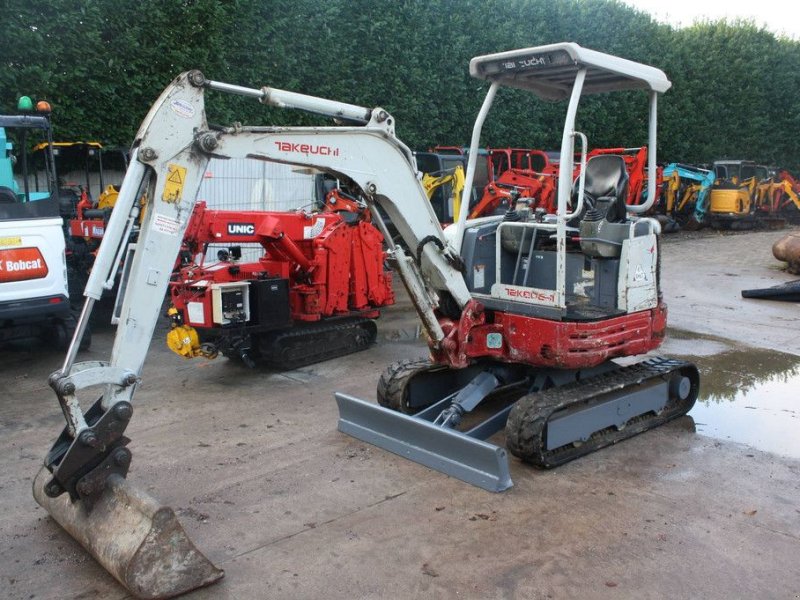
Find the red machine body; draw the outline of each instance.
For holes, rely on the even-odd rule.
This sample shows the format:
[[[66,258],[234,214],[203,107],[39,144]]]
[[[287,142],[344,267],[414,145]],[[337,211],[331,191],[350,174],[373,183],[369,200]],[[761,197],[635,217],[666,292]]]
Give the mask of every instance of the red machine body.
[[[643,194],[647,177],[647,146],[635,148],[601,148],[590,151],[587,155],[587,160],[594,156],[611,154],[621,156],[624,160],[629,177],[627,203],[629,205],[639,205],[644,201]],[[658,167],[656,174],[656,189],[661,189],[663,181],[662,168]],[[576,177],[580,172],[576,170]]]
[[[465,367],[473,361],[487,356],[502,362],[571,369],[593,367],[613,358],[644,354],[659,347],[666,333],[667,306],[661,301],[655,308],[599,321],[561,321],[503,312],[494,312],[492,322],[487,322],[485,308],[474,300],[467,305],[458,321],[441,319],[440,323],[447,336],[440,352],[432,354],[435,362],[459,368]],[[488,342],[489,335],[501,335],[507,343],[493,347]]]
[[[324,211],[315,213],[211,210],[202,201],[196,205],[185,235],[182,263],[170,284],[171,301],[182,317],[182,323],[198,328],[201,338],[218,346],[223,354],[248,359],[272,354],[260,341],[265,334],[292,330],[297,357],[304,354],[296,344],[302,338],[300,324],[334,320],[339,330],[347,324],[365,328],[365,321],[379,317],[379,308],[394,303],[390,274],[384,267],[383,235],[370,223],[369,211],[335,189],[329,196]],[[261,256],[255,260],[242,260],[242,248],[245,244],[261,246]],[[308,334],[308,348],[331,342],[318,337],[324,329],[304,329]],[[209,244],[229,246],[218,251],[214,258],[207,256]],[[374,339],[375,326],[370,322],[365,331]],[[267,362],[280,362],[274,357]]]
[[[111,210],[95,209],[91,201],[85,188],[81,188],[80,198],[76,206],[76,217],[69,220],[68,225],[70,235],[77,238],[83,238],[87,243],[92,242],[93,250],[96,250],[98,245],[104,234],[107,221]]]

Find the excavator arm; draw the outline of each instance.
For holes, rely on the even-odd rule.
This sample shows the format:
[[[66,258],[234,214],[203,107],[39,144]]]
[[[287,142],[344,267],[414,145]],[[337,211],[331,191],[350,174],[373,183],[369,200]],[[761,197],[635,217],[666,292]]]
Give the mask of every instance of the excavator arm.
[[[76,440],[89,428],[73,395],[87,385],[108,384],[113,388],[104,394],[102,404],[105,413],[121,402],[130,403],[169,282],[170,275],[196,201],[197,192],[211,156],[220,159],[245,158],[304,166],[348,178],[361,187],[369,201],[379,204],[389,215],[407,247],[418,261],[409,260],[400,246],[392,249],[405,285],[410,288],[433,341],[444,338],[433,313],[440,296],[446,293],[462,308],[470,298],[464,279],[457,268],[457,254],[445,245],[442,230],[417,178],[411,151],[394,136],[394,119],[382,109],[362,109],[369,120],[363,125],[324,127],[252,127],[210,128],[205,117],[204,94],[209,88],[227,91],[234,87],[205,80],[198,71],[182,74],[165,90],[146,118],[134,142],[133,167],[126,176],[117,205],[125,210],[114,212],[87,289],[88,305],[100,296],[128,231],[125,225],[139,209],[133,200],[149,181],[147,207],[126,284],[117,333],[109,364],[84,363],[72,364],[75,354],[71,350],[63,369],[51,378],[67,418],[69,435]],[[347,106],[293,93],[297,106],[336,116]],[[56,481],[74,497],[81,497],[60,467],[61,460],[53,456],[49,463]],[[279,90],[249,90],[254,93],[279,97]],[[373,209],[373,217],[382,223],[380,215]],[[283,99],[275,101],[291,106]]]
[[[110,361],[75,362],[78,345],[73,341],[62,368],[51,375],[50,381],[68,424],[50,451],[34,486],[35,498],[132,592],[141,595],[129,572],[153,568],[151,564],[130,568],[141,547],[134,542],[128,552],[107,551],[116,544],[113,524],[141,492],[127,487],[125,477],[132,458],[124,434],[134,410],[132,401],[170,278],[209,160],[242,158],[277,162],[311,168],[354,182],[364,193],[376,224],[387,231],[376,204],[381,206],[400,234],[404,247],[390,243],[390,253],[421,317],[434,348],[446,338],[434,312],[446,298],[449,311],[460,310],[471,298],[459,269],[458,254],[447,245],[440,226],[417,177],[413,153],[394,135],[394,120],[384,109],[369,109],[268,88],[250,89],[206,80],[198,70],[181,74],[166,88],[147,115],[135,139],[129,167],[85,292],[86,300],[75,338],[80,339],[94,303],[114,280],[115,271],[126,251],[132,227],[139,219],[141,193],[149,197],[128,274]],[[347,125],[324,127],[210,127],[206,119],[205,94],[210,89],[253,97],[266,104],[309,111],[348,121]],[[179,583],[168,581],[158,586],[184,591],[216,580],[222,574],[209,563],[193,570]],[[99,385],[105,392],[85,413],[81,407],[82,393]],[[142,510],[143,520],[152,520],[154,511]],[[188,540],[187,554],[199,555]],[[125,502],[108,499],[125,496]]]
[[[672,216],[676,213],[683,212],[688,206],[693,205],[692,215],[698,223],[703,223],[708,209],[709,195],[715,179],[713,171],[677,163],[671,163],[663,169],[663,179],[667,182],[666,197],[666,210],[668,215]]]

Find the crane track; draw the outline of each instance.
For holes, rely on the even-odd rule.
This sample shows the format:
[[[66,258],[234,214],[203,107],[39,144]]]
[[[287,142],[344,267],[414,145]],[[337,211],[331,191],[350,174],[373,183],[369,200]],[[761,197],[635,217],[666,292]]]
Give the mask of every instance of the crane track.
[[[332,323],[327,322],[311,324],[293,328],[289,330],[259,335],[258,345],[259,351],[259,359],[270,366],[282,370],[289,370],[342,356],[365,349],[374,344],[377,338],[377,326],[372,319],[359,317],[343,319]]]

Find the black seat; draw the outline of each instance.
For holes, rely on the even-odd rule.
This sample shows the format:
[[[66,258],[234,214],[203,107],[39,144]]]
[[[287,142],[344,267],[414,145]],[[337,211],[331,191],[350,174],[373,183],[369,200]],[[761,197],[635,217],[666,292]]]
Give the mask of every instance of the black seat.
[[[624,222],[627,216],[626,200],[627,196],[629,179],[624,160],[620,155],[599,155],[590,158],[586,165],[584,203],[583,213],[593,208],[602,214],[610,222]],[[576,200],[578,189],[577,179],[574,186],[573,202]]]

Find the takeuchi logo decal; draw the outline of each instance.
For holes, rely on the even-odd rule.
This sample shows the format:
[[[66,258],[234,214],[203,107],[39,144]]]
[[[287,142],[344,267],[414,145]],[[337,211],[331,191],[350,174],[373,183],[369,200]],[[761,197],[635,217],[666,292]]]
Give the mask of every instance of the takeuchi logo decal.
[[[523,289],[511,287],[502,287],[501,290],[507,297],[516,300],[531,302],[545,302],[550,303],[555,302],[555,293],[551,292],[543,292],[533,289]]]
[[[276,141],[275,143],[280,152],[291,153],[295,153],[307,155],[332,156],[339,156],[340,149],[325,145],[318,145],[302,143],[294,143],[290,142]]]
[[[17,248],[0,250],[0,282],[7,282],[20,281],[43,278],[47,276],[48,272],[48,267],[39,249],[35,247],[26,247],[22,248]]]

